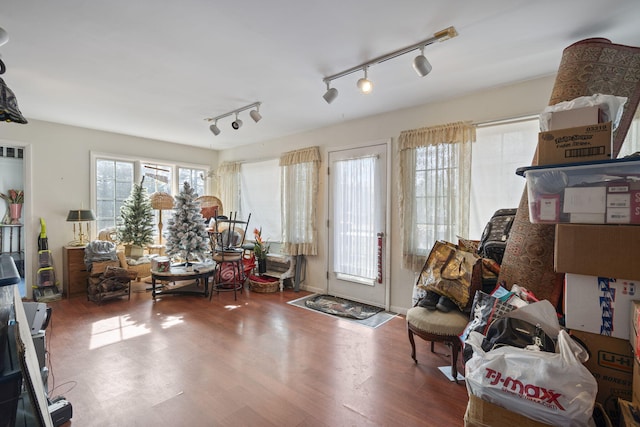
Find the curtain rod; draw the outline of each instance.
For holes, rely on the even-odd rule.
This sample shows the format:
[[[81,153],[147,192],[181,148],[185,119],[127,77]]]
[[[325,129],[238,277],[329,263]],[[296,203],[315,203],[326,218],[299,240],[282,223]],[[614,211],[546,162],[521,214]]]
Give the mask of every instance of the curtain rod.
[[[517,116],[515,117],[488,121],[478,122],[472,122],[478,128],[498,125],[518,123],[540,118],[538,114],[530,114],[528,115]]]

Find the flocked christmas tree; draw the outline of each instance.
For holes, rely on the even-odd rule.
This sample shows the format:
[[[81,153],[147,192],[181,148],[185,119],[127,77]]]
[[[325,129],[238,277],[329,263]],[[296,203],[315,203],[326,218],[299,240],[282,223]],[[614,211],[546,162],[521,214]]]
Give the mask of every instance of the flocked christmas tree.
[[[117,240],[121,243],[134,245],[142,247],[153,242],[154,224],[153,209],[146,190],[143,186],[144,176],[140,184],[134,184],[131,192],[128,198],[124,200],[123,204],[120,209],[120,224],[117,228]]]
[[[205,221],[202,215],[199,203],[195,201],[197,195],[188,182],[184,182],[183,190],[175,197],[174,213],[173,217],[169,220],[167,229],[168,233],[166,244],[166,254],[170,256],[177,256],[186,261],[192,261],[196,259],[203,261],[208,250],[209,246],[209,241],[208,234],[206,230]]]

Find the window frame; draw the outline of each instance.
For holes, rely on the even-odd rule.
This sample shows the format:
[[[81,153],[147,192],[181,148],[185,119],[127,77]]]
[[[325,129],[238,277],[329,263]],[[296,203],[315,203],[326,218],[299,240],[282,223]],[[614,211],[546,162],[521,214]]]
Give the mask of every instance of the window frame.
[[[143,164],[150,164],[164,166],[171,168],[171,195],[178,194],[182,187],[182,184],[178,182],[178,172],[180,168],[196,170],[202,170],[206,178],[210,165],[187,162],[172,162],[167,160],[152,158],[142,158],[119,154],[94,151],[90,151],[90,208],[97,213],[97,160],[108,160],[124,162],[133,162],[134,166],[134,173],[133,182],[140,182],[144,173],[143,168]],[[205,196],[212,190],[210,180],[205,178],[204,187]],[[92,235],[97,236],[97,226],[96,222],[91,222],[91,231]],[[116,212],[116,219],[119,214]]]

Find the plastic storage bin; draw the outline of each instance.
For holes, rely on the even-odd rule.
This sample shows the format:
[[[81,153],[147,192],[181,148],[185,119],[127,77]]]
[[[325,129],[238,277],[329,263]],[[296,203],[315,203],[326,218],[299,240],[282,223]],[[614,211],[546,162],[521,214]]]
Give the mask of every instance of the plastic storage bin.
[[[531,223],[572,223],[595,224],[640,224],[640,156],[620,159],[566,164],[525,167],[517,169],[516,174],[526,177],[529,203],[529,215]]]

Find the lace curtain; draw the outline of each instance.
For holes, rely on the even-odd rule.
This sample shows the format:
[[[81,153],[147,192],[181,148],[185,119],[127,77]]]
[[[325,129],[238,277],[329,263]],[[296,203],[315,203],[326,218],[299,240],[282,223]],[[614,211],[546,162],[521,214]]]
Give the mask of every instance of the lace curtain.
[[[231,212],[238,212],[240,207],[240,162],[222,162],[217,171],[219,190],[223,208],[223,214],[227,215]]]
[[[316,222],[318,178],[320,163],[320,154],[318,146],[284,153],[280,159],[281,172],[282,222],[282,229],[283,241],[282,252],[289,255],[317,255],[317,233]]]
[[[422,268],[432,246],[438,239],[457,243],[457,236],[468,236],[469,199],[471,166],[471,143],[475,141],[475,126],[466,122],[456,122],[444,125],[405,131],[401,132],[398,140],[399,150],[399,195],[401,232],[403,253],[402,266],[417,271]]]

